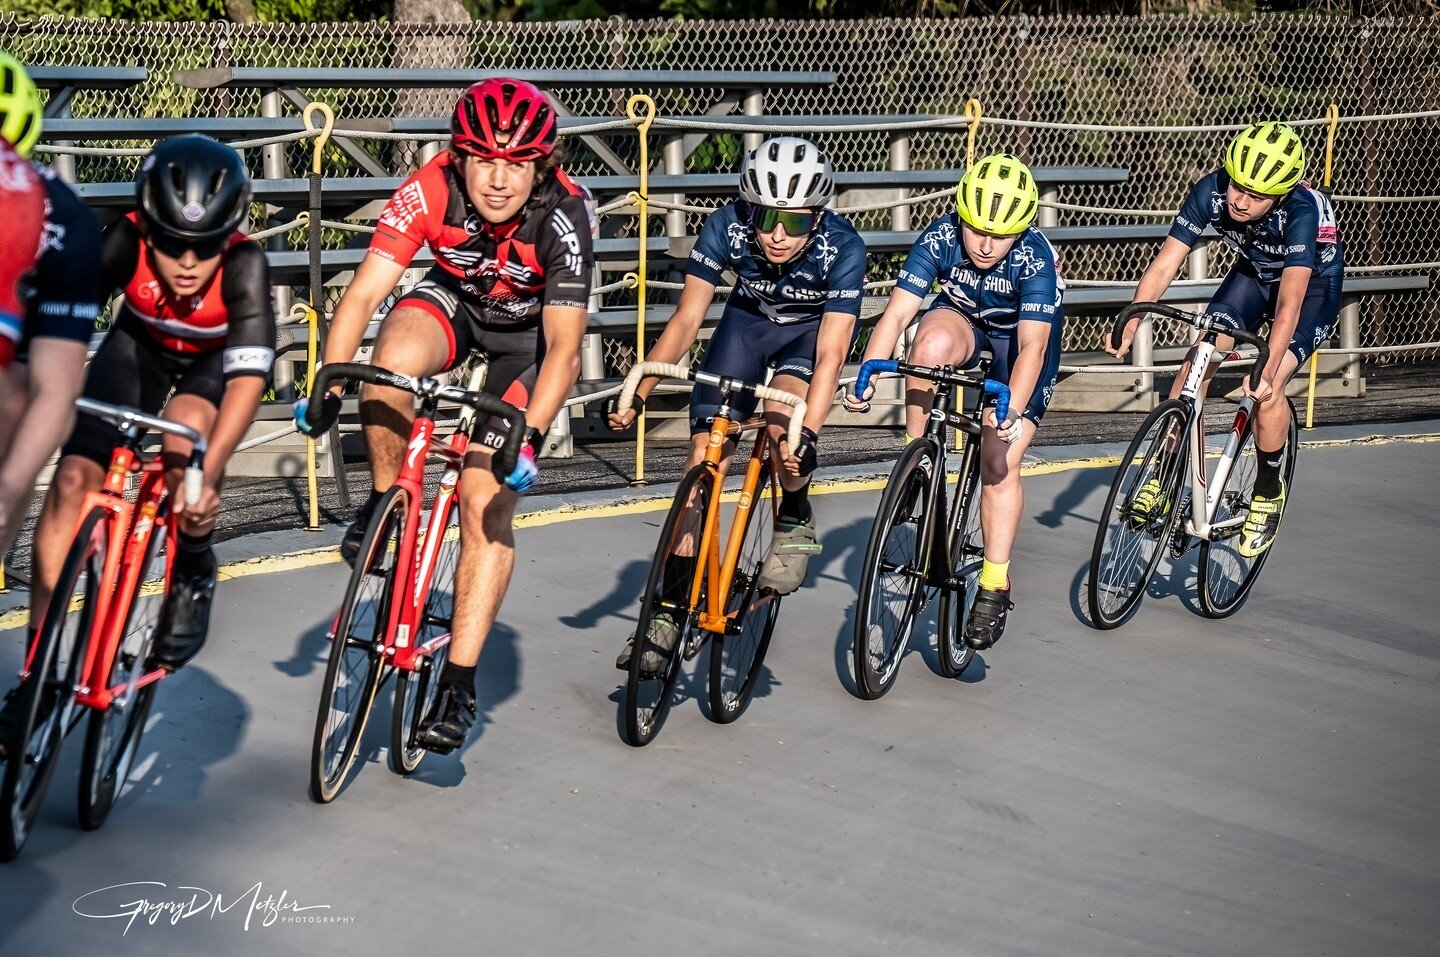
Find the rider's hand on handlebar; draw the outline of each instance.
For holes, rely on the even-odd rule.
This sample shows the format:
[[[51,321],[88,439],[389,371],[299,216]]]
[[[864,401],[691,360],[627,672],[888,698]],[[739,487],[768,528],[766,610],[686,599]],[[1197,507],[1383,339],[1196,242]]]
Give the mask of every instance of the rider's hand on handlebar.
[[[217,519],[221,506],[221,499],[218,487],[207,476],[203,484],[199,500],[194,502],[186,500],[184,492],[184,481],[178,486],[174,494],[174,510],[177,515],[183,517],[184,525],[192,529],[202,529],[210,525]]]
[[[1110,333],[1106,333],[1104,348],[1107,353],[1118,358],[1124,358],[1129,351],[1137,332],[1141,317],[1137,316],[1130,319],[1125,325],[1120,344],[1116,347],[1112,342]]]
[[[995,430],[997,435],[1008,444],[1021,437],[1023,418],[1012,411],[1003,424],[997,421],[995,407],[988,407],[984,412],[982,424]]]
[[[320,398],[320,406],[313,424],[309,421],[308,412],[309,403],[314,396],[297,400],[292,406],[297,430],[310,437],[319,437],[328,432],[338,420],[343,404],[341,397],[328,389]]]
[[[534,485],[538,478],[538,464],[536,460],[534,449],[527,443],[522,448],[517,458],[516,466],[504,480],[505,486],[520,494],[528,492]]]
[[[645,407],[645,400],[637,394],[633,398],[631,408],[622,412],[618,410],[618,401],[611,400],[607,413],[607,424],[610,429],[616,431],[622,431],[632,426]]]
[[[842,403],[848,411],[856,413],[867,413],[870,409],[870,400],[874,397],[875,387],[871,385],[866,388],[863,396],[848,390],[843,394]]]
[[[1262,377],[1259,382],[1258,387],[1252,389],[1248,374],[1242,381],[1242,394],[1255,400],[1257,405],[1262,404],[1270,398],[1273,393],[1273,386],[1270,380]]]
[[[784,470],[793,477],[805,477],[813,473],[818,463],[818,435],[810,429],[802,427],[800,442],[792,452],[787,439],[782,439],[781,447]]]

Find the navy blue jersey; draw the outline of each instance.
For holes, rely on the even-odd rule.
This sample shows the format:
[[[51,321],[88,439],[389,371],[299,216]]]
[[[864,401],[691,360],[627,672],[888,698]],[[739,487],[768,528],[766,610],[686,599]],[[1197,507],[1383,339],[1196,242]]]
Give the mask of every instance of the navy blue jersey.
[[[1343,255],[1333,208],[1325,196],[1303,184],[1277,200],[1268,215],[1250,223],[1239,223],[1232,219],[1228,211],[1227,189],[1231,181],[1224,169],[1213,172],[1200,180],[1192,190],[1173,223],[1169,235],[1192,247],[1206,227],[1213,226],[1250,266],[1263,283],[1277,282],[1285,266],[1312,268],[1317,277],[1328,277],[1343,268]]]
[[[74,191],[45,166],[33,163],[46,189],[46,226],[37,265],[27,281],[26,300],[28,336],[54,336],[89,342],[104,294],[100,288],[100,231],[96,219]]]
[[[778,265],[768,263],[755,241],[754,231],[733,202],[713,212],[707,219],[690,255],[686,274],[719,286],[723,271],[730,270],[738,277],[730,302],[781,324],[816,321],[829,311],[859,317],[866,262],[865,244],[849,222],[835,213],[823,210],[807,248],[791,262]]]
[[[937,281],[941,290],[933,306],[952,309],[976,322],[986,333],[1004,338],[1013,337],[1020,319],[1048,322],[1059,327],[1063,322],[1061,303],[1064,285],[1059,266],[1059,256],[1040,230],[1032,226],[1020,235],[1005,258],[983,273],[970,262],[964,248],[958,215],[952,212],[931,223],[918,237],[898,275],[898,287],[923,298]]]

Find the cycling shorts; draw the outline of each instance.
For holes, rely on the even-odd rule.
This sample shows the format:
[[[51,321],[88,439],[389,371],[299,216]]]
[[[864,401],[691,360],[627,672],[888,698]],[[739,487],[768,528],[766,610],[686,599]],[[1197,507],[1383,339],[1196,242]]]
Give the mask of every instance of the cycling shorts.
[[[518,329],[511,325],[500,328],[482,322],[476,308],[447,281],[445,272],[436,267],[397,301],[392,309],[417,308],[436,318],[450,345],[445,370],[453,369],[476,351],[488,357],[488,371],[481,391],[500,398],[522,411],[526,411],[545,351],[545,340],[538,325]],[[493,449],[501,448],[510,426],[504,418],[491,416],[478,420],[472,437],[477,441]]]
[[[743,308],[728,304],[711,338],[701,366],[701,371],[738,380],[748,384],[765,384],[767,368],[773,367],[775,375],[788,375],[809,383],[813,375],[819,321],[781,324]],[[692,434],[707,433],[720,407],[721,393],[715,386],[697,383],[693,389],[690,406]],[[731,421],[745,421],[754,414],[758,401],[754,394],[731,394]]]
[[[151,415],[160,413],[171,393],[197,396],[218,408],[225,390],[224,348],[188,354],[167,350],[142,328],[138,321],[123,313],[106,336],[89,365],[82,395],[98,401],[132,407]],[[121,440],[121,432],[109,423],[81,412],[70,436],[61,449],[61,456],[78,455],[105,467],[109,464],[114,447]]]
[[[1236,267],[1226,276],[1208,307],[1210,312],[1224,315],[1238,327],[1254,333],[1267,321],[1272,320],[1280,282],[1262,283],[1254,272],[1244,267]],[[1336,269],[1330,276],[1313,275],[1301,305],[1299,320],[1287,350],[1297,358],[1297,364],[1303,364],[1317,348],[1330,337],[1336,322],[1341,302],[1343,270]]]
[[[1059,373],[1063,318],[1058,312],[1052,321],[1043,364],[1027,406],[1019,413],[1038,427],[1053,397]],[[986,378],[1009,385],[1014,362],[1019,352],[1018,337],[985,331],[977,321],[961,314],[971,327],[975,342],[975,351],[958,363],[962,367],[969,365],[982,351],[992,354],[992,362]],[[986,396],[984,407],[995,406],[995,396]]]

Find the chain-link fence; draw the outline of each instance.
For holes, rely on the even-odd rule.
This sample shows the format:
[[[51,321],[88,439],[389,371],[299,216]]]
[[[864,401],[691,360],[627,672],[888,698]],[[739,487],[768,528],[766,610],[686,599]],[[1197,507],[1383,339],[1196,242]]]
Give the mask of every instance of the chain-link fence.
[[[75,116],[259,116],[258,90],[189,90],[172,82],[174,70],[215,66],[418,67],[455,66],[482,69],[595,69],[828,70],[837,76],[832,86],[765,91],[765,113],[792,116],[961,114],[971,96],[982,102],[986,116],[1126,130],[982,124],[976,150],[1010,149],[1036,165],[1123,166],[1131,175],[1122,185],[1068,185],[1059,199],[1080,206],[1174,210],[1193,181],[1217,164],[1229,132],[1185,128],[1243,123],[1258,118],[1318,118],[1333,101],[1346,117],[1418,112],[1440,105],[1440,22],[1430,17],[1380,21],[1277,15],[1251,17],[1029,18],[833,21],[589,21],[554,23],[434,25],[372,24],[155,24],[0,17],[0,45],[34,64],[146,66],[149,81],[130,89],[81,91],[72,103]],[[1353,265],[1431,262],[1440,257],[1440,122],[1434,116],[1341,125],[1332,184],[1348,260]],[[1362,342],[1368,346],[1440,339],[1440,287],[1424,294],[1362,302]],[[354,90],[308,89],[344,118],[441,114],[456,91]],[[1067,276],[1088,280],[1135,280],[1154,251],[1154,242],[1075,245],[1065,250]],[[890,133],[831,131],[815,134],[842,170],[889,169]],[[917,131],[908,140],[912,168],[959,168],[965,164],[965,128]],[[740,154],[740,134],[722,131],[704,137],[685,162],[691,172],[734,170]],[[627,91],[561,88],[553,91],[575,116],[622,116]],[[652,90],[660,116],[704,114],[725,90]],[[115,180],[132,175],[133,157],[80,157],[79,179]],[[1066,349],[1096,348],[1105,320],[1094,318],[1071,322]],[[412,145],[374,144],[375,154],[398,173],[417,162]],[[1148,220],[1102,212],[1064,210],[1061,224]],[[628,130],[603,141],[627,163],[638,162],[638,138]],[[1316,178],[1322,169],[1324,127],[1303,128]],[[582,175],[604,169],[596,153],[577,143],[571,165]],[[1219,275],[1233,260],[1218,242],[1211,244],[1210,275]],[[342,152],[328,152],[326,174],[355,174]],[[914,209],[916,228],[947,207],[943,198]],[[861,228],[889,228],[889,212],[858,214]],[[875,258],[870,279],[893,277],[894,256]],[[290,145],[292,169],[307,168],[310,143]],[[1414,197],[1398,204],[1363,202],[1345,197]],[[686,217],[692,235],[702,216]]]

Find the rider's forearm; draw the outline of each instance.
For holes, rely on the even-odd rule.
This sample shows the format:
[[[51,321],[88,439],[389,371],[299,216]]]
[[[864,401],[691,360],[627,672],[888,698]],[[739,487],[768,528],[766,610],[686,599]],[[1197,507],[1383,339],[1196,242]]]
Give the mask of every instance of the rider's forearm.
[[[885,310],[874,326],[861,362],[876,359],[889,359],[894,355],[897,344],[906,327],[912,322],[924,300],[907,291],[897,289],[893,292]]]
[[[818,434],[826,421],[832,408],[840,374],[846,356],[843,351],[837,349],[817,352],[814,371],[806,397],[807,408],[803,426]]]
[[[207,480],[213,485],[217,485],[223,477],[228,462],[254,419],[266,384],[265,379],[257,375],[240,375],[227,381],[215,423],[207,440],[207,448],[204,466]]]
[[[345,296],[333,314],[327,334],[323,359],[324,364],[347,363],[353,361],[363,342],[370,321],[381,299],[356,291]]]
[[[81,382],[79,375],[67,377],[57,375],[31,394],[25,411],[14,425],[13,441],[0,469],[0,494],[8,507],[34,487],[35,479],[51,455],[66,437],[74,421],[74,404]]]
[[[1047,344],[1043,339],[1037,342],[1021,342],[1019,352],[1012,367],[1009,381],[1010,399],[1009,405],[1012,416],[1018,416],[1028,405],[1037,385],[1044,362]]]
[[[1173,237],[1167,237],[1160,251],[1150,263],[1138,284],[1132,302],[1148,302],[1157,301],[1167,290],[1190,251],[1189,247]]]
[[[579,344],[578,338],[574,343],[548,343],[546,354],[541,364],[526,412],[527,425],[543,433],[548,432],[578,378],[580,369]]]
[[[682,360],[695,342],[704,319],[704,309],[685,309],[682,304],[666,325],[656,343],[646,354],[646,361],[675,364]],[[647,377],[637,386],[636,394],[642,401],[646,400],[659,381],[659,377]]]
[[[1270,358],[1261,376],[1267,381],[1273,381],[1287,353],[1299,321],[1301,309],[1308,286],[1310,270],[1291,267],[1283,271],[1276,297],[1276,306],[1269,336]]]

